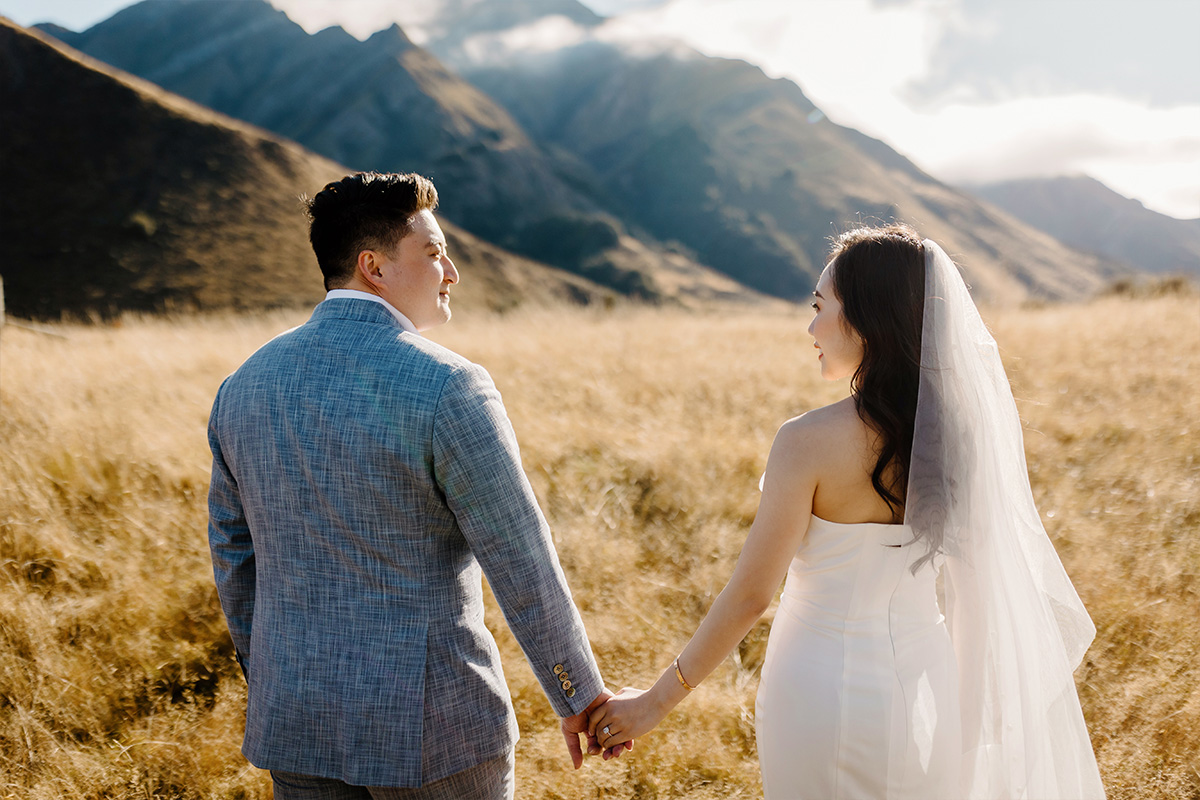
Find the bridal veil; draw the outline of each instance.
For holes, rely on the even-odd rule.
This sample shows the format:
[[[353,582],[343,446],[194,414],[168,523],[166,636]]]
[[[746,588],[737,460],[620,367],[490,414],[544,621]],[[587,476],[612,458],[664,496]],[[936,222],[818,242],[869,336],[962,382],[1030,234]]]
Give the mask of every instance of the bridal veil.
[[[1096,632],[1043,527],[1034,504],[1024,454],[1021,423],[995,341],[986,328],[954,263],[936,243],[925,239],[926,290],[923,323],[921,375],[904,522],[945,558],[944,577],[947,622],[958,663],[964,752],[963,796],[975,800],[1075,798],[1104,798],[1104,792],[1073,681],[1073,673]]]

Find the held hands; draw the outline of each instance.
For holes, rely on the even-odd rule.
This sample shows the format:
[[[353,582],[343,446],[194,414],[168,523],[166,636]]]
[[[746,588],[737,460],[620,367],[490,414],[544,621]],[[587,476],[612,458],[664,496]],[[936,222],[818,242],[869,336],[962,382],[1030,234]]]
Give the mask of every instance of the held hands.
[[[588,725],[589,741],[597,741],[599,746],[619,753],[622,746],[632,750],[633,739],[649,732],[664,718],[670,709],[661,707],[655,702],[654,693],[627,687],[605,703],[590,711]]]
[[[633,750],[633,739],[602,747],[598,741],[594,729],[589,727],[589,717],[605,704],[609,699],[615,697],[611,691],[604,689],[585,710],[576,715],[561,719],[561,727],[572,761],[574,769],[579,769],[583,762],[583,754],[579,740],[579,734],[587,734],[587,754],[592,755],[603,755],[604,760],[619,757],[623,750]]]
[[[576,770],[582,765],[583,757],[578,738],[580,732],[587,735],[587,753],[594,755],[603,753],[604,760],[617,757],[625,750],[632,750],[635,738],[650,732],[692,689],[679,674],[678,660],[674,666],[675,672],[667,671],[648,692],[627,686],[615,695],[605,688],[582,713],[562,720],[562,729]]]

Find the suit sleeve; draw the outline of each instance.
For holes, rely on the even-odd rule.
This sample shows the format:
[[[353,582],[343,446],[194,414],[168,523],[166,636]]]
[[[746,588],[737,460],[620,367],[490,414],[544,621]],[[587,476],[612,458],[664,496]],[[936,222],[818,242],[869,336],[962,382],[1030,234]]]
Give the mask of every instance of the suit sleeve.
[[[581,712],[604,686],[578,611],[572,600],[547,525],[521,465],[516,438],[498,392],[485,370],[473,364],[454,373],[444,386],[436,412],[433,447],[435,475],[460,528],[484,572],[509,625],[557,714],[562,718]]]
[[[237,483],[226,461],[219,434],[219,406],[222,393],[218,391],[208,425],[208,439],[213,458],[210,488],[208,500],[209,514],[208,537],[218,595],[233,640],[238,661],[245,674],[249,657],[256,582],[256,567],[253,543],[245,516]]]

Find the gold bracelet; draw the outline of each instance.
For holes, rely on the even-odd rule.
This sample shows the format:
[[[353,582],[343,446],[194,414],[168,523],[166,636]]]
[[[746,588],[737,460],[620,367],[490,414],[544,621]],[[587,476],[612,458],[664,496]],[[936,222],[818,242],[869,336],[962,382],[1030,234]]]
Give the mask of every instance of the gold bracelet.
[[[692,691],[696,688],[689,684],[685,679],[681,672],[677,657],[673,664],[674,670],[680,684],[688,691]]]

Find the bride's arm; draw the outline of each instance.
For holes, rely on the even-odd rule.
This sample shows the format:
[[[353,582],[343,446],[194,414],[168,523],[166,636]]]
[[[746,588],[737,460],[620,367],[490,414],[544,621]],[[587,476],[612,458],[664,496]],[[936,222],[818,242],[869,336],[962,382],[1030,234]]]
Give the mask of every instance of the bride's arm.
[[[598,734],[600,744],[607,748],[642,735],[657,725],[689,692],[683,681],[693,688],[706,678],[738,644],[769,606],[807,530],[820,470],[820,455],[830,443],[821,441],[822,430],[802,417],[787,422],[777,434],[768,461],[759,508],[732,575],[687,646],[647,692],[627,689],[592,713],[589,728]]]

